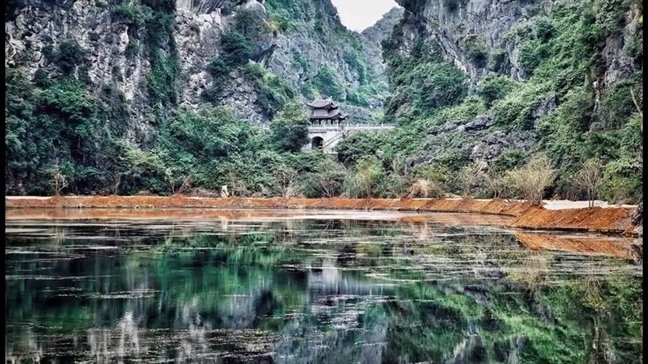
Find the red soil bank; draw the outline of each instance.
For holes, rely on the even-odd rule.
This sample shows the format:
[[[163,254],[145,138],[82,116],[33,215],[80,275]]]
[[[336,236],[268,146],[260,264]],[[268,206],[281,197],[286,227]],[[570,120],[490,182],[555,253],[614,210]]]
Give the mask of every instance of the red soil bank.
[[[506,202],[502,200],[446,199],[350,199],[340,198],[318,199],[292,198],[288,199],[280,198],[201,198],[181,196],[113,196],[90,197],[70,196],[63,197],[57,196],[49,198],[13,198],[6,200],[6,206],[10,208],[43,208],[47,207],[80,208],[196,208],[282,208],[337,209],[410,211],[449,212],[474,212],[513,216],[517,215],[528,208],[520,202]]]
[[[599,207],[576,209],[554,210],[548,210],[540,207],[536,207],[528,210],[511,221],[509,226],[515,228],[540,229],[569,230],[616,233],[624,233],[632,226],[631,215],[634,210],[633,208],[603,208]]]
[[[194,208],[172,209],[141,209],[95,208],[78,209],[68,208],[13,208],[7,210],[5,217],[6,221],[17,220],[116,220],[170,220],[174,221],[187,220],[232,220],[278,218],[290,218],[314,216],[323,216],[314,211],[301,210],[299,211],[279,210],[247,209],[203,209]],[[387,220],[424,227],[429,223],[435,223],[447,225],[487,225],[504,226],[512,217],[488,214],[436,213],[401,212],[397,214],[376,215],[364,213],[349,215],[349,219],[356,219]]]
[[[516,238],[524,245],[532,250],[542,250],[563,251],[581,254],[613,256],[629,259],[633,259],[634,255],[630,244],[617,238],[613,239],[607,239],[599,237],[573,237],[545,234],[515,234]]]
[[[511,202],[498,199],[486,200],[464,199],[353,199],[339,198],[317,199],[293,198],[209,198],[176,196],[114,196],[82,197],[74,196],[43,198],[13,198],[5,200],[7,208],[119,208],[142,209],[177,208],[295,209],[383,210],[402,211],[441,212],[460,212],[502,215],[516,217],[507,226],[515,228],[538,229],[550,229],[592,231],[623,234],[632,227],[630,216],[633,208],[592,208],[557,210],[547,210],[541,207],[534,207],[522,202]]]

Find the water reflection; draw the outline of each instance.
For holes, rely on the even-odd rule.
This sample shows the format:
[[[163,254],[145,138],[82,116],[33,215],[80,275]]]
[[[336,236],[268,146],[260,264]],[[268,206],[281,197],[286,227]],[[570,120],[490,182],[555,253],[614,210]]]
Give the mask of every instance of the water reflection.
[[[449,217],[444,220],[354,220],[352,216],[338,219],[269,217],[259,219],[181,220],[8,220],[6,243],[6,361],[115,362],[119,361],[235,363],[634,363],[642,360],[642,269],[619,249],[622,244],[597,237],[586,244],[587,237],[543,237],[532,233],[521,237],[489,227],[461,224],[462,217]],[[587,256],[578,252],[578,243],[590,247]],[[528,249],[549,246],[561,251]],[[560,244],[561,239],[570,239],[571,245]],[[602,244],[598,254],[591,245]]]

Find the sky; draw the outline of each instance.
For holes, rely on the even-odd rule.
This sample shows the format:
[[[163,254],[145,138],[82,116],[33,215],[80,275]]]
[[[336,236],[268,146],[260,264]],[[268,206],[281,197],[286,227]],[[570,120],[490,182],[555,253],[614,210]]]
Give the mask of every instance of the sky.
[[[360,32],[361,31],[373,25],[387,12],[392,8],[398,6],[394,0],[332,0],[332,2],[336,7],[340,16],[341,21],[348,29]]]

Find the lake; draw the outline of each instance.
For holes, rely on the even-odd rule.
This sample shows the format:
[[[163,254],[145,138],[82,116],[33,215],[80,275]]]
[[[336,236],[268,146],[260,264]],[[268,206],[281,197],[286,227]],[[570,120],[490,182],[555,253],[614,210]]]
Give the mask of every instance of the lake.
[[[5,356],[7,362],[85,362],[308,363],[642,363],[642,268],[625,253],[625,241],[601,236],[546,234],[510,231],[500,227],[506,218],[486,215],[324,211],[176,210],[135,211],[103,210],[8,210],[6,222],[6,301]]]

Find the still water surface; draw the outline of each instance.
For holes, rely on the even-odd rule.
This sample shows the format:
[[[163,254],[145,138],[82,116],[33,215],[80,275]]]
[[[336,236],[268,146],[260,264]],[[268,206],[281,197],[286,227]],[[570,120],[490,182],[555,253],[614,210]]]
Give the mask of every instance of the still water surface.
[[[331,363],[636,363],[642,362],[642,268],[628,258],[527,249],[512,233],[453,214],[405,218],[392,214],[307,213],[283,212],[252,215],[229,212],[217,218],[160,217],[141,219],[113,217],[100,219],[16,218],[6,220],[6,321],[5,356],[7,362],[62,362]]]

